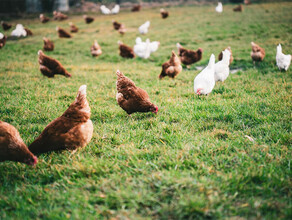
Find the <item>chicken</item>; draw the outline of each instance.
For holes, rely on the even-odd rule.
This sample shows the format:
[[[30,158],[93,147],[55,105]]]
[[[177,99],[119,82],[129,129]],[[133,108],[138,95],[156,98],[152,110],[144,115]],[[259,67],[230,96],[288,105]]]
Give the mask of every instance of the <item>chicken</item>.
[[[282,53],[282,48],[280,43],[277,47],[276,62],[279,69],[279,70],[283,70],[283,68],[286,72],[287,71],[290,65],[291,61],[291,55],[286,55]]]
[[[244,0],[244,4],[247,5],[248,5],[252,4],[250,0]]]
[[[121,72],[117,69],[117,80],[116,84],[117,86],[117,90],[116,99],[120,107],[128,113],[129,115],[136,112],[152,112],[156,114],[157,114],[158,110],[158,107],[152,103],[151,102],[147,93],[147,92],[140,88],[136,86],[134,82],[128,78]]]
[[[111,14],[111,10],[106,7],[105,5],[101,5],[100,8],[100,9],[102,13],[103,14],[107,15]]]
[[[51,19],[48,17],[44,16],[44,14],[40,14],[40,20],[42,23],[46,23]]]
[[[254,62],[257,61],[263,61],[263,60],[265,56],[265,50],[253,42],[251,42],[252,48],[251,57]]]
[[[162,70],[160,75],[159,76],[160,80],[161,79],[166,76],[168,76],[172,78],[175,78],[182,70],[181,62],[177,55],[176,55],[174,51],[172,51],[172,55],[169,61],[165,62],[162,66]]]
[[[125,58],[135,58],[135,56],[134,52],[132,48],[124,44],[120,41],[118,41],[120,53],[120,57],[121,56]]]
[[[114,7],[113,9],[112,7],[111,13],[114,14],[118,14],[120,10],[120,7],[117,3]]]
[[[118,32],[122,35],[124,35],[126,33],[126,29],[124,24],[122,24],[120,28],[119,27]]]
[[[69,22],[70,30],[71,33],[77,33],[78,31],[78,27],[74,24],[71,22]]]
[[[178,53],[180,57],[182,63],[186,65],[190,65],[201,60],[202,59],[202,55],[203,51],[200,47],[197,51],[191,50],[190,50],[183,48],[181,44],[177,43],[176,45],[178,49]]]
[[[47,38],[45,37],[43,37],[44,45],[43,47],[44,51],[53,51],[54,49],[54,43]]]
[[[7,161],[14,161],[24,163],[32,166],[36,165],[38,161],[36,156],[33,155],[29,150],[26,145],[21,138],[19,133],[15,127],[5,122],[1,121],[0,122],[0,162]]]
[[[169,12],[162,8],[160,9],[160,13],[163,19],[167,18],[169,16]]]
[[[232,55],[232,51],[230,46],[229,46],[226,48],[224,49],[228,49],[230,53],[230,57],[229,66],[233,61],[234,59]],[[222,50],[218,56],[218,59],[219,61],[222,60],[223,55]]]
[[[118,30],[119,33],[123,35],[126,31],[125,25],[116,21],[112,20],[114,21],[112,21],[114,29],[117,30]]]
[[[67,77],[71,77],[71,74],[62,66],[60,62],[52,58],[47,56],[40,50],[38,52],[38,61],[40,66],[40,70],[42,74],[50,78],[57,74],[63,75]]]
[[[56,29],[58,33],[59,38],[71,38],[71,36],[68,32],[61,28],[57,26]]]
[[[3,21],[1,21],[2,29],[3,27],[4,31],[9,30],[12,26],[12,25],[7,23]]]
[[[55,11],[54,10],[53,15],[54,20],[63,21],[61,20],[65,20],[69,17],[68,16],[60,12]]]
[[[94,18],[86,15],[83,15],[84,21],[85,19],[86,24],[89,24],[93,22],[94,20]]]
[[[61,116],[49,123],[43,131],[33,142],[29,147],[29,150],[35,154],[39,154],[48,152],[52,151],[71,150],[77,150],[78,148],[85,147],[90,141],[92,137],[93,131],[93,124],[91,120],[90,121],[91,111],[88,102],[86,98],[86,85],[82,85],[79,89],[75,100]]]
[[[27,36],[32,36],[33,34],[31,30],[27,28],[24,28],[25,32],[26,30]]]
[[[97,41],[98,40],[95,40],[93,45],[92,45],[90,49],[91,51],[92,56],[96,57],[102,54],[102,51],[100,46]]]
[[[223,12],[223,6],[221,2],[218,2],[218,4],[215,9],[216,12],[221,13]]]
[[[238,12],[242,12],[243,10],[243,6],[241,4],[236,7],[232,9],[234,10],[232,11]]]
[[[224,49],[226,50],[222,51],[223,57],[223,59],[215,64],[215,82],[220,81],[224,82],[227,78],[229,75],[229,65],[231,53],[230,52],[228,49]]]
[[[210,93],[213,89],[215,85],[215,76],[214,78],[215,70],[215,57],[213,53],[210,57],[209,61],[208,66],[204,69],[195,77],[194,82],[194,92],[199,95],[203,95],[202,94],[206,95]]]
[[[134,51],[137,56],[145,59],[149,58],[151,53],[155,52],[158,48],[160,44],[160,42],[156,41],[150,42],[149,38],[148,40],[147,38],[146,42],[142,42],[141,38],[139,37],[136,38],[136,43],[134,47]]]
[[[141,5],[134,5],[131,10],[133,12],[137,12],[141,10]]]
[[[119,30],[122,25],[122,24],[118,22],[113,20],[112,23],[115,30]]]
[[[11,32],[11,36],[16,37],[26,37],[27,35],[27,33],[22,24],[18,24],[16,25],[16,29],[15,29]]]
[[[5,46],[7,38],[4,34],[0,33],[0,49]]]
[[[150,21],[146,21],[145,23],[141,25],[138,29],[140,33],[140,34],[144,34],[148,33],[148,29],[150,25]]]
[[[137,56],[145,59],[149,58],[151,53],[150,42],[150,41],[148,38],[145,43],[143,42],[141,42],[137,44],[137,38],[136,40],[136,45],[134,47],[134,51]]]

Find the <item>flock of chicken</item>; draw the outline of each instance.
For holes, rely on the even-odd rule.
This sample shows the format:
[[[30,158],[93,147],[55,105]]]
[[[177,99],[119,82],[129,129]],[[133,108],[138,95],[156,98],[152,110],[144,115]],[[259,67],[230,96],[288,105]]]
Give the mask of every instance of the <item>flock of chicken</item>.
[[[21,138],[17,130],[10,124],[0,121],[0,161],[8,160],[21,162],[31,165],[35,165],[38,161],[36,155],[50,151],[69,150],[75,150],[88,144],[92,137],[93,131],[93,125],[90,119],[91,111],[86,96],[86,85],[82,85],[79,89],[75,100],[61,116],[50,123],[43,131],[36,140],[27,147]],[[134,82],[123,74],[121,71],[117,70],[117,81],[116,85],[117,89],[116,99],[119,106],[130,115],[136,112],[152,112],[156,114],[159,108],[151,102],[147,92],[136,86]],[[229,75],[229,66],[233,60],[231,48],[228,47],[218,55],[219,62],[215,63],[215,54],[211,55],[207,66],[194,78],[194,92],[199,95],[206,95],[212,92],[215,85],[216,81],[225,81]],[[178,55],[173,51],[169,60],[162,65],[162,70],[158,78],[168,77],[175,78],[183,69],[181,63],[188,66],[201,60],[203,51],[200,47],[196,51],[184,48],[180,43],[177,43]],[[120,56],[127,58],[134,58],[136,55],[145,59],[149,58],[151,53],[155,52],[161,44],[157,41],[150,42],[149,38],[144,42],[137,36],[135,45],[133,49],[119,41]],[[40,49],[38,55],[39,67],[42,74],[48,77],[53,77],[58,74],[68,77],[72,76],[62,65],[59,61],[48,56]],[[277,48],[276,62],[278,67],[287,71],[291,61],[291,55],[286,55],[282,53],[281,45],[279,44]],[[263,60],[265,56],[265,50],[253,42],[251,42],[252,50],[251,57],[254,62]],[[16,37],[24,37],[32,33],[29,29],[25,28],[19,23],[10,35]],[[90,49],[92,56],[96,57],[102,54],[101,48],[96,39]],[[100,8],[103,14],[115,14],[119,13],[120,7],[117,5],[111,10],[102,5]],[[126,31],[125,25],[113,20],[113,28],[123,35]],[[43,49],[46,51],[54,51],[54,43],[44,36],[44,45]],[[142,24],[138,29],[141,34],[146,34],[150,26],[150,20]],[[61,28],[57,27],[58,36],[61,38],[70,38],[71,34]],[[64,13],[54,11],[53,15],[55,20],[63,20],[68,18]],[[0,33],[0,49],[4,46],[7,38],[4,34]],[[74,33],[78,32],[78,28],[70,21],[70,31]],[[170,14],[162,8],[160,11],[162,18],[167,18]],[[4,30],[8,30],[13,26],[2,21],[1,23]],[[84,15],[85,22],[89,24],[94,21],[94,18]],[[42,23],[48,22],[50,18],[41,14],[40,19]],[[220,13],[224,10],[220,1],[215,10]],[[137,5],[132,8],[133,12],[139,11],[142,5]]]

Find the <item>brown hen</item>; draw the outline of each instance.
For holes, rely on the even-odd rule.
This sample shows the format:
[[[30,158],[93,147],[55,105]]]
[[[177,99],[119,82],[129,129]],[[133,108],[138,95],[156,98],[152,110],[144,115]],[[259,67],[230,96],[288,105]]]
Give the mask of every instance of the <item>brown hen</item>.
[[[135,54],[132,48],[124,44],[120,41],[118,41],[120,53],[120,57],[121,56],[125,58],[134,58],[135,56]]]
[[[251,42],[252,48],[251,57],[254,62],[257,61],[263,61],[263,60],[265,56],[265,50],[253,42]]]
[[[102,51],[100,46],[97,41],[98,40],[95,40],[93,45],[92,45],[90,49],[91,51],[92,56],[96,57],[102,54]]]
[[[30,29],[26,28],[24,28],[25,32],[26,30],[27,36],[32,36],[33,34],[33,33]]]
[[[44,16],[44,14],[40,14],[40,20],[42,23],[46,23],[51,19],[48,17]]]
[[[75,150],[79,148],[84,147],[89,143],[92,137],[93,131],[93,124],[90,119],[91,111],[88,102],[86,98],[86,85],[82,85],[79,89],[77,96],[75,100],[63,114],[63,115],[52,121],[44,130],[40,135],[29,147],[30,151],[35,154],[39,154],[52,151],[71,150]]]
[[[61,38],[71,38],[71,36],[68,32],[61,28],[57,26],[56,29],[58,33],[58,36]]]
[[[236,12],[242,12],[243,10],[243,6],[241,5],[236,6],[238,7],[233,8],[233,11]]]
[[[57,74],[66,76],[67,77],[71,77],[71,74],[62,66],[60,62],[52,58],[47,56],[40,50],[38,52],[38,61],[40,66],[40,70],[42,74],[48,77],[53,77]]]
[[[94,18],[86,15],[83,16],[83,17],[85,21],[86,24],[89,24],[93,22],[94,20]]]
[[[186,65],[190,65],[199,61],[203,58],[202,57],[203,50],[200,48],[196,51],[183,48],[181,44],[177,43],[178,53],[180,57],[181,62]]]
[[[117,69],[117,83],[116,81],[117,88],[117,92],[116,99],[120,107],[128,113],[129,115],[136,112],[152,112],[156,114],[158,111],[158,107],[151,103],[148,95],[147,92],[140,88],[136,86],[134,82],[128,78],[121,72]]]
[[[65,20],[69,17],[68,16],[60,12],[55,11],[54,10],[53,15],[54,20],[63,21],[61,20]]]
[[[7,38],[4,34],[0,40],[0,49],[5,46]],[[1,32],[0,34],[1,36]]]
[[[137,12],[141,10],[141,5],[134,5],[131,10],[133,12]]]
[[[169,61],[165,62],[162,66],[162,70],[160,75],[159,76],[160,80],[161,79],[166,76],[168,76],[172,78],[175,78],[182,70],[181,62],[177,55],[176,55],[174,51],[172,51],[172,55]]]
[[[76,25],[71,22],[69,22],[70,30],[71,33],[77,33],[79,29],[78,28]]]
[[[45,37],[43,37],[44,44],[43,49],[46,51],[53,51],[54,49],[54,43],[47,38]]]
[[[12,25],[7,23],[3,21],[1,21],[2,29],[3,27],[4,31],[9,30],[12,26]]]
[[[27,147],[20,136],[19,133],[16,128],[9,124],[5,122],[0,121],[0,162],[5,161],[14,161],[24,163],[30,165],[35,165],[37,162],[37,157],[32,154]]]
[[[169,16],[169,12],[162,8],[160,9],[160,13],[163,19],[167,18]]]
[[[232,55],[232,51],[230,46],[229,46],[223,50],[224,51],[226,49],[230,51],[230,55],[229,66],[233,61],[234,59]],[[222,50],[218,56],[218,60],[221,61],[223,57],[223,56]]]

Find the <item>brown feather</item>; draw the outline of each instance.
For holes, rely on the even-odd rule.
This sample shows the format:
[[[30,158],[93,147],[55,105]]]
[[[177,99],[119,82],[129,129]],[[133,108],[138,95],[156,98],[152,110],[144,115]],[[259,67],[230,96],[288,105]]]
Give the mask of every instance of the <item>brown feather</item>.
[[[47,56],[40,50],[39,49],[38,56],[39,54],[38,62],[39,60],[40,69],[41,73],[46,76],[49,77],[54,77],[54,75],[58,74],[63,75],[67,77],[71,77],[71,74],[62,66],[60,62],[52,58]]]
[[[190,65],[199,61],[202,59],[202,49],[200,48],[196,51],[183,48],[180,44],[178,50],[179,51],[179,55],[182,63],[186,65]]]
[[[16,128],[9,124],[4,122],[0,121],[0,162],[5,161],[13,161],[25,163],[29,165],[34,165],[37,163],[37,159],[29,150],[23,141],[19,134],[19,133]]]
[[[141,10],[141,5],[134,5],[131,10],[133,12],[137,12]]]
[[[43,40],[44,40],[44,44],[43,49],[46,51],[53,51],[54,49],[54,43],[47,38],[44,37]]]
[[[7,38],[4,34],[4,36],[1,40],[0,38],[0,49],[5,46]]]
[[[230,52],[230,57],[229,64],[231,64],[232,63],[234,59],[232,55],[232,51],[230,47],[228,47],[224,49],[223,51],[226,49],[228,49]],[[223,59],[223,55],[222,50],[218,56],[218,60],[221,61]]]
[[[121,56],[125,58],[135,58],[135,54],[132,48],[126,45],[121,42],[119,42],[120,57]]]
[[[30,151],[36,154],[39,154],[52,151],[69,150],[75,150],[78,148],[85,147],[90,141],[92,137],[93,131],[93,125],[90,119],[90,108],[88,102],[86,98],[86,86],[80,86],[77,96],[75,100],[63,114],[63,115],[52,121],[44,130],[40,135],[29,147]]]
[[[1,23],[2,27],[5,31],[10,29],[12,26],[12,25],[7,23],[3,21],[1,21]]]
[[[90,49],[91,51],[92,56],[98,56],[102,54],[102,51],[100,46],[96,40],[95,41],[93,45],[92,45]]]
[[[94,20],[94,18],[86,15],[84,15],[84,17],[86,24],[89,24],[93,22]]]
[[[252,43],[252,48],[251,57],[253,61],[263,61],[263,60],[265,56],[265,50],[256,44],[252,42],[251,45]]]
[[[181,62],[180,60],[174,52],[175,51],[172,51],[172,55],[169,61],[165,62],[162,66],[162,70],[160,75],[159,76],[160,80],[161,79],[166,76],[168,76],[172,78],[175,78],[182,70]]]
[[[59,27],[57,27],[58,36],[61,38],[71,38],[71,36],[68,32],[63,29]]]
[[[147,92],[140,88],[136,86],[134,82],[125,76],[118,69],[117,74],[117,94],[116,98],[119,105],[119,106],[129,114],[131,114],[137,112],[150,112],[157,113],[158,109],[159,108],[152,103],[151,103],[148,95]]]
[[[77,33],[79,29],[78,28],[76,25],[71,22],[69,23],[70,27],[70,32],[73,33]]]
[[[238,12],[242,12],[243,10],[243,6],[241,5],[236,6],[238,7],[233,8],[233,11]]]
[[[43,15],[45,14],[40,14],[40,20],[42,23],[46,23],[51,19],[45,16]]]

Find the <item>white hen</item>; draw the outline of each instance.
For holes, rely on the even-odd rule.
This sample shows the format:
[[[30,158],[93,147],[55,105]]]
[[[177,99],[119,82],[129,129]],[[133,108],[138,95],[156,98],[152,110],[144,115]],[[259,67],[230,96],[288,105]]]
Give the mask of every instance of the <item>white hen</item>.
[[[117,3],[114,7],[113,9],[112,7],[111,13],[114,14],[118,14],[120,10],[120,7]]]
[[[111,14],[111,10],[104,5],[102,5],[101,4],[100,9],[102,13],[103,14],[107,15]]]
[[[160,43],[159,41],[154,41],[150,43],[150,45],[151,53],[152,53],[158,50]]]
[[[18,37],[23,37],[21,36],[26,37],[27,35],[27,33],[22,24],[17,24],[16,27],[16,29],[12,31],[11,36]]]
[[[284,70],[287,71],[290,65],[291,61],[291,55],[286,55],[282,53],[282,48],[280,43],[277,47],[276,62],[279,69],[280,70],[286,69]]]
[[[223,12],[223,6],[221,2],[218,2],[218,4],[216,8],[215,7],[216,12],[221,13]]]
[[[215,66],[215,81],[222,81],[222,82],[226,80],[229,75],[229,70],[230,58],[231,54],[229,50],[228,49],[224,49],[226,50],[222,51],[223,56],[222,60],[216,63]]]
[[[136,39],[136,45],[134,47],[134,51],[137,56],[145,59],[149,58],[151,53],[150,40],[148,39],[147,38],[146,42],[142,42],[142,40]],[[138,45],[137,43],[138,41]]]
[[[145,34],[148,33],[148,29],[150,25],[150,21],[147,21],[139,27],[139,31],[141,34]]]
[[[194,82],[194,89],[195,93],[199,95],[203,94],[206,95],[210,93],[213,89],[215,85],[215,76],[214,78],[215,70],[215,57],[213,53],[210,57],[209,62],[207,67],[205,68],[195,77]]]
[[[149,58],[150,54],[155,52],[159,48],[160,42],[156,41],[150,42],[150,41],[148,38],[144,43],[140,37],[137,37],[135,43],[136,41],[136,45],[134,47],[134,51],[137,55],[138,56],[145,59]]]

